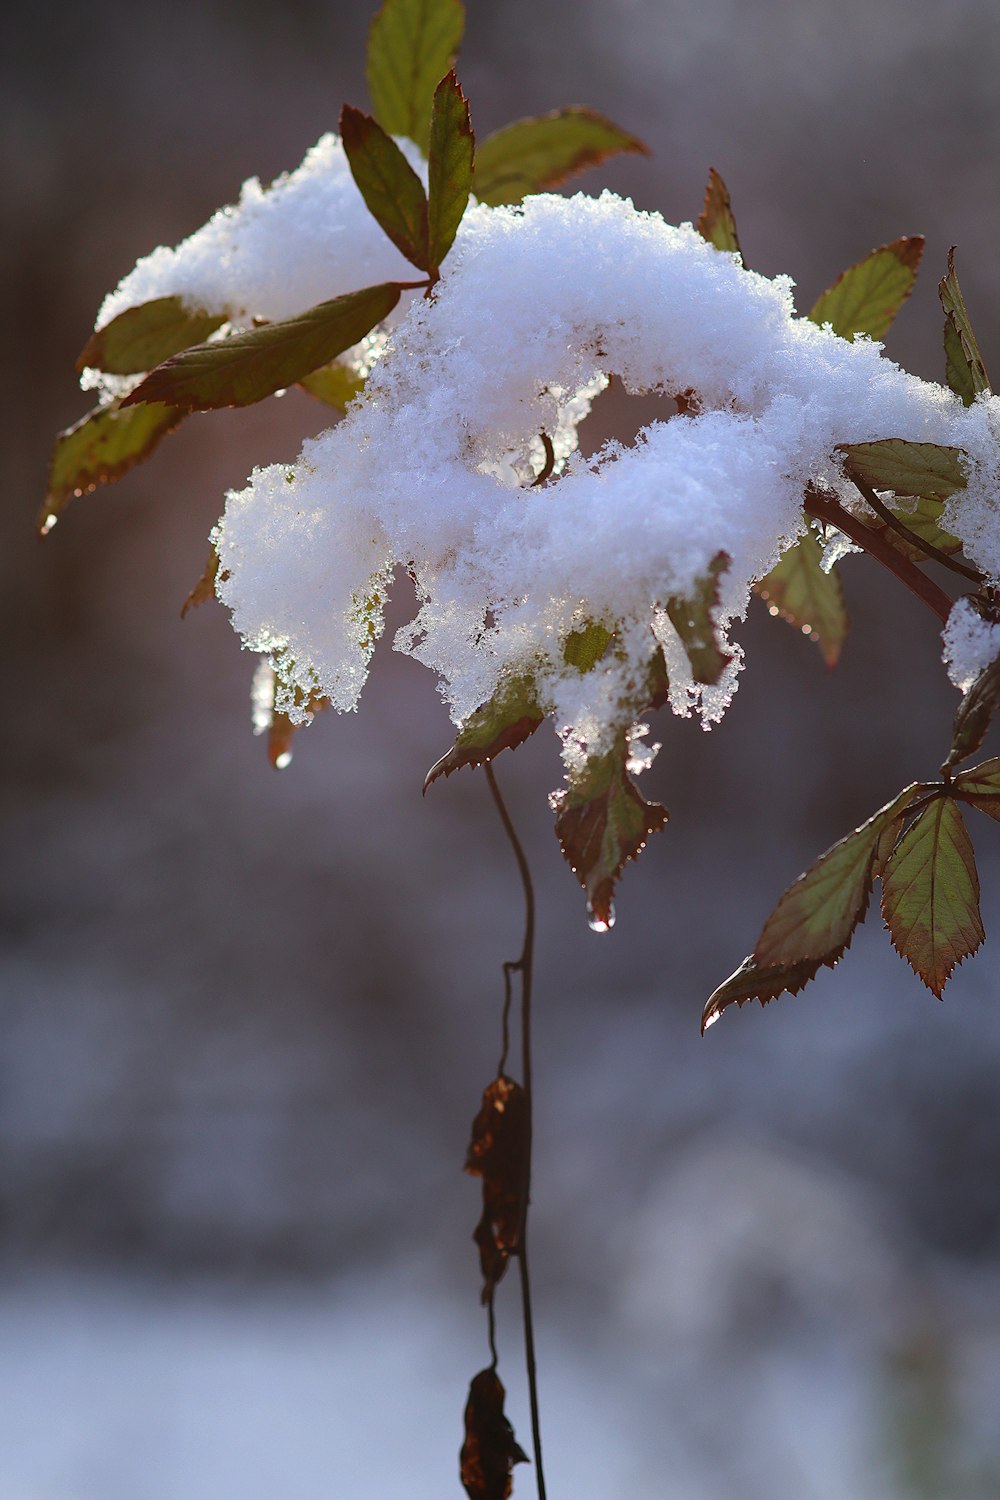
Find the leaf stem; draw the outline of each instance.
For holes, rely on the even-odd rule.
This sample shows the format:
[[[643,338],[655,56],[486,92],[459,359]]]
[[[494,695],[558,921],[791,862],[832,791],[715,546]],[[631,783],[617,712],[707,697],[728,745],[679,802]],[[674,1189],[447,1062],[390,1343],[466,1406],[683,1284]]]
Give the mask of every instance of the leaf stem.
[[[535,901],[533,883],[524,850],[510,817],[490,763],[483,764],[487,781],[503,827],[516,859],[524,893],[525,921],[522,950],[517,960],[504,965],[505,981],[509,973],[518,972],[521,980],[522,1087],[525,1101],[526,1131],[525,1169],[518,1255],[524,1331],[525,1357],[531,1416],[533,1449],[538,1500],[547,1500],[543,1467],[530,1280],[527,1251],[527,1228],[530,1193],[532,1114],[531,1012],[535,921]]]
[[[943,566],[981,586],[984,581],[983,573],[940,550],[937,546],[913,532],[888,508],[871,486],[848,466],[847,470],[852,481],[870,507],[892,529],[909,543]]]
[[[878,533],[846,509],[832,492],[824,490],[815,484],[809,484],[805,490],[804,503],[806,513],[839,529],[885,567],[933,612],[943,626],[948,619],[953,601],[945,591]]]

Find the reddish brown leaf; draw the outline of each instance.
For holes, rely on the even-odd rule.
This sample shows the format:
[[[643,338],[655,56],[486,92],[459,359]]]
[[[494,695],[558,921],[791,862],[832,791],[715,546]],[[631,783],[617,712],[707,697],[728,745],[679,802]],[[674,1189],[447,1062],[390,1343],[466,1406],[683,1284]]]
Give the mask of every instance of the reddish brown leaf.
[[[91,492],[99,485],[112,482],[149,457],[162,438],[175,429],[183,419],[184,413],[166,405],[149,405],[141,409],[122,411],[117,404],[96,408],[74,425],[58,434],[51,460],[47,495],[39,516],[39,527],[43,535],[49,531],[70,501]]]
[[[465,720],[451,749],[434,764],[426,775],[423,788],[424,793],[441,776],[449,776],[460,767],[475,767],[493,760],[502,750],[515,748],[526,740],[541,725],[544,716],[537,702],[533,680],[530,676],[523,675],[506,680],[491,699]]]
[[[714,168],[710,168],[703,208],[695,227],[702,236],[719,250],[737,253],[745,266],[728,190],[721,176]]]
[[[217,551],[212,547],[208,560],[202,574],[188,595],[181,609],[181,617],[184,618],[191,609],[196,608],[215,597],[215,584],[219,573],[220,561]]]
[[[742,1007],[747,1001],[756,999],[763,1005],[787,992],[794,995],[813,979],[823,965],[823,960],[810,960],[791,965],[760,966],[752,953],[746,957],[736,971],[713,992],[704,1007],[701,1026],[702,1035],[719,1019],[725,1009],[732,1004]],[[833,967],[838,960],[834,959],[828,966]]]
[[[493,1367],[479,1372],[472,1380],[465,1412],[465,1437],[460,1456],[460,1475],[462,1484],[471,1500],[508,1500],[512,1492],[512,1469],[515,1464],[529,1461],[518,1443],[512,1427],[504,1412],[505,1390]]]
[[[509,1257],[518,1252],[525,1206],[525,1187],[528,1169],[528,1122],[526,1098],[519,1084],[502,1073],[485,1088],[481,1107],[474,1121],[465,1164],[466,1171],[483,1179],[483,1211],[473,1237],[479,1249],[484,1284],[482,1299],[486,1304],[505,1271]]]

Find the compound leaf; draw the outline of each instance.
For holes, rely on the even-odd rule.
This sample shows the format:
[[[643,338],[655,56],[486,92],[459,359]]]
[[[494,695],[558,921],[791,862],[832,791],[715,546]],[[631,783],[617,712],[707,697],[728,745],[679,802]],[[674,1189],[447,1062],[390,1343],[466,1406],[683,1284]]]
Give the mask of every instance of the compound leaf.
[[[953,795],[969,803],[995,820],[1000,822],[1000,758],[993,758],[959,774],[951,785]]]
[[[873,339],[882,339],[915,284],[924,244],[923,236],[901,238],[876,249],[858,263],[847,269],[817,301],[809,314],[809,319],[818,324],[830,323],[835,334],[852,341],[857,334],[867,334]]]
[[[833,667],[837,662],[849,625],[840,579],[834,571],[825,572],[821,566],[823,550],[815,531],[811,527],[783,555],[776,566],[756,586],[756,591],[768,606],[770,613],[783,619],[819,645],[828,666]]]
[[[126,375],[145,373],[182,350],[201,343],[227,320],[225,315],[216,315],[201,310],[189,311],[179,296],[165,296],[128,309],[94,332],[77,360],[77,369],[95,368],[111,374]]]
[[[719,580],[731,562],[729,556],[721,550],[712,561],[706,574],[696,581],[692,595],[682,598],[672,598],[667,602],[666,611],[685,648],[695,681],[707,685],[715,685],[731,659],[731,654],[723,650],[719,643],[713,612],[719,605]]]
[[[838,451],[844,454],[844,467],[849,476],[856,474],[871,487],[880,490],[890,490],[900,495],[921,497],[932,501],[943,502],[967,484],[961,450],[951,446],[889,438],[866,443],[839,445]]]
[[[985,936],[979,910],[979,883],[972,844],[958,803],[949,796],[940,796],[919,813],[896,847],[882,874],[882,911],[894,946],[938,998],[955,966],[977,950]]]
[[[539,117],[528,117],[511,123],[485,138],[477,147],[473,190],[479,200],[492,206],[518,203],[527,195],[556,187],[573,174],[596,165],[615,154],[626,152],[649,153],[644,143],[597,112],[583,107],[573,106]]]
[[[352,174],[368,208],[386,234],[405,257],[420,269],[428,271],[431,266],[428,242],[428,207],[423,185],[397,144],[374,119],[349,105],[344,105],[340,117],[340,133]]]
[[[452,748],[432,766],[424,781],[424,793],[440,776],[448,776],[461,767],[474,767],[493,760],[502,750],[515,748],[525,741],[542,723],[544,715],[538,703],[533,678],[529,675],[518,675],[504,681],[492,698],[473,713],[463,722]]]
[[[178,355],[153,370],[122,404],[123,408],[146,402],[161,402],[188,410],[206,410],[253,404],[276,391],[296,384],[355,344],[387,316],[399,300],[401,285],[392,281],[340,296],[289,319],[273,323],[214,343],[201,345]]]
[[[721,176],[714,168],[710,168],[703,207],[695,227],[702,237],[722,251],[734,252],[739,255],[742,263],[746,264],[742,253],[728,190]]]
[[[370,26],[366,74],[375,115],[385,131],[411,140],[427,155],[433,94],[438,81],[453,67],[464,29],[464,8],[460,0],[385,0]]]
[[[969,318],[955,269],[955,246],[948,253],[948,272],[938,285],[939,296],[945,314],[944,341],[947,384],[952,391],[960,397],[966,406],[971,405],[978,394],[992,390]]]
[[[133,467],[148,458],[162,438],[178,426],[185,414],[174,407],[156,403],[124,411],[116,404],[97,408],[57,436],[50,465],[47,495],[39,515],[39,525],[43,534],[49,530],[70,501],[94,490],[98,485],[116,480]]]
[[[628,749],[626,735],[621,731],[610,752],[589,758],[583,769],[570,777],[568,786],[551,798],[556,815],[555,829],[562,852],[586,894],[591,925],[597,930],[607,930],[614,922],[613,894],[616,882],[626,862],[638,856],[651,834],[664,828],[669,814],[661,805],[648,803],[641,797],[627,771]]]
[[[440,83],[435,92],[431,122],[428,170],[428,231],[430,264],[436,269],[444,259],[451,247],[468,203],[472,182],[475,145],[468,104],[455,75],[452,71]]]

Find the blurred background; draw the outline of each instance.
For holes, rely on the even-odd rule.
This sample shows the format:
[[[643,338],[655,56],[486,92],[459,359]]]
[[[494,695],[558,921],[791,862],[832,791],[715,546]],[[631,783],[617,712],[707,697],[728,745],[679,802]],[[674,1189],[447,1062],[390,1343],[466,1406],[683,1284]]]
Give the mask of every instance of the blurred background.
[[[294,166],[348,100],[361,105],[368,4],[212,0],[190,7],[94,0],[88,5],[16,8],[3,47],[5,460],[0,1003],[0,1500],[429,1500],[456,1494],[466,1382],[488,1358],[473,1244],[479,1186],[461,1171],[470,1122],[496,1060],[502,961],[521,945],[520,889],[481,777],[465,771],[420,799],[422,775],[451,739],[430,675],[382,644],[359,716],[320,716],[279,776],[248,729],[251,662],[214,604],[179,621],[225,492],[257,464],[291,457],[325,416],[305,395],[187,422],[146,467],[73,507],[44,546],[33,535],[53,434],[87,409],[72,372],[103,295],[150,248],[184,238],[255,173],[265,181]],[[663,751],[642,789],[671,807],[671,825],[622,881],[615,932],[595,937],[552,834],[546,797],[560,773],[547,728],[498,769],[528,847],[539,892],[534,1273],[543,1417],[553,1495],[657,1500],[985,1500],[1000,1493],[1000,948],[1000,833],[976,825],[988,944],[937,1003],[894,954],[874,912],[842,965],[796,998],[731,1014],[702,1041],[697,1028],[703,999],[748,951],[780,890],[819,852],[910,780],[935,774],[954,709],[930,615],[860,557],[842,566],[855,628],[832,677],[814,647],[755,605],[742,634],[750,668],[720,731],[662,719]],[[710,163],[728,180],[749,264],[796,278],[802,311],[853,260],[899,234],[927,235],[923,278],[888,339],[891,354],[928,379],[943,373],[936,286],[951,244],[987,365],[1000,366],[997,287],[1000,14],[991,0],[758,0],[471,1],[460,71],[481,134],[517,116],[583,101],[646,137],[654,155],[613,162],[579,185],[614,188],[675,222],[697,216]],[[512,1422],[529,1446],[514,1285],[499,1294],[501,1364]],[[608,396],[595,407],[586,440],[635,432],[636,411]]]

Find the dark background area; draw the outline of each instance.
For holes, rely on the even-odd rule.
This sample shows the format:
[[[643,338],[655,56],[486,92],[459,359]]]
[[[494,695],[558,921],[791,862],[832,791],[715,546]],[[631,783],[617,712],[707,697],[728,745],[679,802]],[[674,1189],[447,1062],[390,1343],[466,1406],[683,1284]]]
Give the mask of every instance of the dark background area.
[[[250,661],[216,605],[179,620],[226,492],[259,464],[289,457],[326,418],[304,395],[192,420],[121,484],[76,503],[44,545],[33,536],[53,434],[87,409],[72,372],[102,297],[143,253],[188,235],[252,173],[266,181],[297,163],[347,100],[362,105],[367,5],[210,3],[191,8],[96,2],[86,7],[23,7],[8,21],[3,60],[5,461],[0,1027],[0,1500],[128,1500],[450,1494],[464,1385],[486,1353],[471,1243],[477,1188],[460,1172],[470,1121],[497,1054],[502,961],[521,944],[517,876],[480,777],[466,772],[420,796],[423,773],[449,743],[450,726],[429,674],[382,643],[358,716],[318,718],[278,776],[249,732]],[[498,768],[533,862],[540,898],[534,1275],[555,1491],[714,1500],[717,1496],[981,1499],[1000,1491],[996,1426],[1000,1352],[1000,1015],[994,937],[937,1004],[891,951],[875,911],[842,965],[796,998],[730,1015],[701,1041],[702,1001],[749,949],[772,902],[806,862],[910,780],[935,774],[954,709],[931,616],[863,558],[842,565],[855,628],[832,676],[813,646],[755,606],[742,633],[749,666],[719,730],[661,718],[662,753],[642,789],[671,807],[671,824],[623,879],[614,934],[596,938],[551,832],[546,796],[560,772],[548,729]],[[937,285],[951,244],[987,365],[1000,363],[997,286],[1000,17],[992,4],[611,1],[471,3],[460,70],[478,132],[572,101],[593,104],[648,140],[652,158],[625,158],[579,180],[585,191],[609,186],[675,222],[697,216],[710,163],[728,180],[749,264],[796,277],[803,312],[844,267],[899,234],[927,235],[923,277],[888,338],[889,354],[925,378],[942,378]],[[512,1417],[526,1439],[513,1288],[500,1309]],[[976,826],[987,932],[1000,923],[998,832]],[[609,396],[596,405],[587,437],[635,432],[635,409]]]

